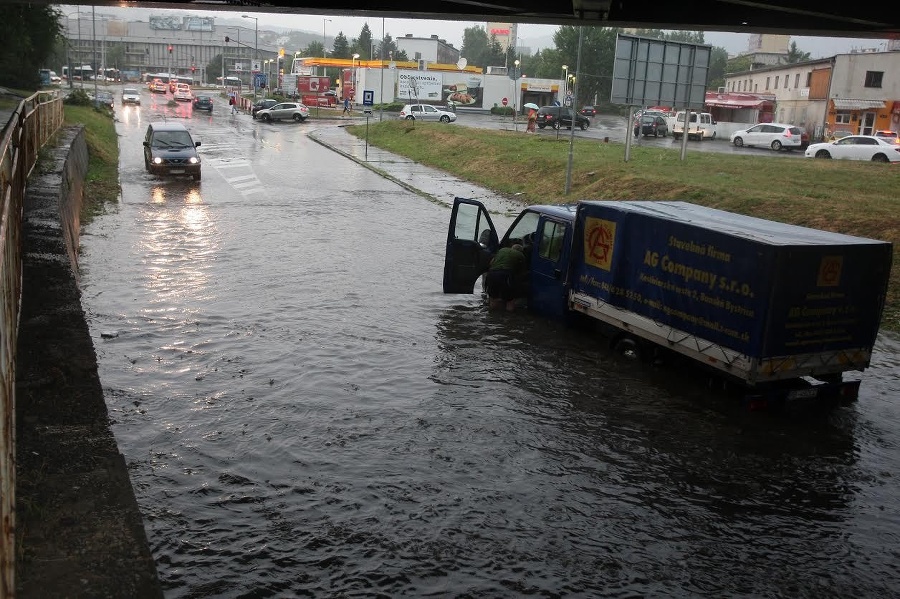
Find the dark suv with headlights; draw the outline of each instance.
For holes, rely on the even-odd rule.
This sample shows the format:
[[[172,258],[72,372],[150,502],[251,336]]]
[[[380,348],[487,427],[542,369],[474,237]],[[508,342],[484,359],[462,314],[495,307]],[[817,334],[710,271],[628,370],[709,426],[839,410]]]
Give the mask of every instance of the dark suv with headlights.
[[[572,109],[560,106],[545,106],[540,108],[537,114],[537,126],[542,129],[548,126],[557,129],[563,126],[571,129],[573,120],[573,113],[574,113],[575,125],[583,131],[590,126],[590,120],[588,117],[575,113]]]
[[[201,178],[201,162],[196,148],[201,145],[199,141],[194,141],[190,133],[183,124],[175,122],[153,122],[148,126],[143,143],[144,149],[145,169],[152,174],[179,175],[188,175],[198,182]]]

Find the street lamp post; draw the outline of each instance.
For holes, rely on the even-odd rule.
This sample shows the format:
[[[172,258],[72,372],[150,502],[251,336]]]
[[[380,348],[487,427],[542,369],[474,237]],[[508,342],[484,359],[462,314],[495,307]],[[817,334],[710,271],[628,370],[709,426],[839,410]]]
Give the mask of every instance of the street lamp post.
[[[514,109],[517,114],[518,110],[518,100],[521,94],[521,91],[519,83],[520,74],[519,70],[520,60],[516,59],[514,62],[515,70],[515,88]]]
[[[358,85],[357,68],[354,63],[360,58],[360,54],[356,53],[352,56],[351,66],[352,88],[352,101],[355,102],[356,94]]]
[[[93,66],[97,67],[96,44],[96,22],[95,7],[92,5],[92,42]],[[94,105],[98,107],[99,103],[97,85],[97,74],[95,69],[91,69],[94,74]]]
[[[323,21],[323,58],[327,58],[326,39],[326,23],[333,20],[325,18]],[[327,77],[327,67],[323,67],[323,76]]]
[[[259,64],[258,37],[258,18],[248,15],[242,15],[242,18],[254,19],[255,23],[255,51],[254,62],[258,70]],[[257,93],[258,88],[255,75],[254,76],[254,99],[256,99]],[[253,70],[251,67],[251,74]]]
[[[563,81],[564,87],[562,96],[564,97],[567,95],[568,87],[568,65],[562,65],[563,75]]]

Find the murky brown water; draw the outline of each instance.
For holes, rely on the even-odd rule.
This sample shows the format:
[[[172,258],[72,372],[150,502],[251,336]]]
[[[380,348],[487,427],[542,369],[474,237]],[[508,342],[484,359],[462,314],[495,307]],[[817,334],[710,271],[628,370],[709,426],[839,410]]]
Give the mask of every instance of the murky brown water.
[[[613,361],[590,336],[521,314],[488,313],[477,297],[444,297],[440,284],[448,212],[307,140],[302,133],[311,124],[264,126],[218,113],[189,122],[203,141],[203,184],[152,179],[143,173],[138,141],[149,116],[165,110],[148,104],[121,116],[123,203],[88,227],[82,240],[83,290],[116,436],[127,461],[167,597],[446,597],[583,596],[888,597],[900,586],[900,407],[900,341],[882,337],[857,404],[828,412],[746,413],[681,373]]]

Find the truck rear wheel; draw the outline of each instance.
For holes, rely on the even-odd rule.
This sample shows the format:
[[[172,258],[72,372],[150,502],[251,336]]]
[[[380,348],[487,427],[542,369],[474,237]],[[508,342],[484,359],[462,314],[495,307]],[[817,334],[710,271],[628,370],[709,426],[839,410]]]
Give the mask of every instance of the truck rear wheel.
[[[615,354],[627,359],[637,361],[642,358],[641,349],[636,340],[631,337],[625,336],[621,336],[612,341],[612,349]]]

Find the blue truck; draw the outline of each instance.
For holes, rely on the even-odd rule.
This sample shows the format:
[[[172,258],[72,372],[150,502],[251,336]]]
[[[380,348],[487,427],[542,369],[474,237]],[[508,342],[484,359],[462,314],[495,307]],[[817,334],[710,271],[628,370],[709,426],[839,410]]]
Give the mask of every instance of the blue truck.
[[[471,293],[498,248],[521,244],[529,266],[519,283],[520,294],[530,311],[546,317],[597,323],[614,352],[635,357],[668,352],[683,356],[741,385],[747,397],[761,401],[827,398],[855,400],[860,380],[843,380],[843,373],[868,368],[886,298],[892,255],[891,243],[768,221],[683,202],[663,201],[582,201],[574,205],[529,206],[520,213],[501,240],[483,203],[456,197],[448,230],[443,285],[444,293]]]

